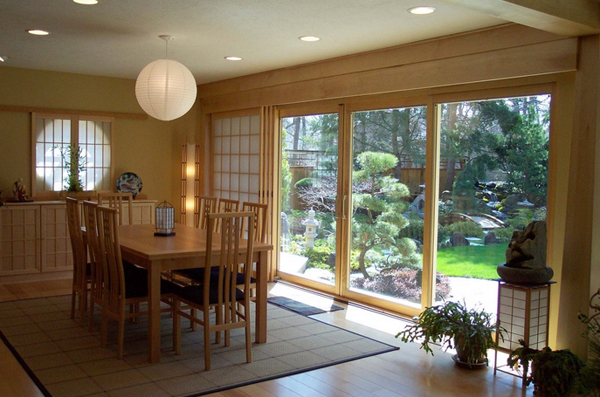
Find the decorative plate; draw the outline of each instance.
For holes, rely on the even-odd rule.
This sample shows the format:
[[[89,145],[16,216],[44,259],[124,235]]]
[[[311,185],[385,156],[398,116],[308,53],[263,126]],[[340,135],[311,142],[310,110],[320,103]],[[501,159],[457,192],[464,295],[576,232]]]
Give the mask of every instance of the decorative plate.
[[[118,192],[123,193],[131,193],[134,198],[142,190],[143,184],[141,179],[135,173],[131,172],[125,172],[117,179],[116,184],[116,188]]]

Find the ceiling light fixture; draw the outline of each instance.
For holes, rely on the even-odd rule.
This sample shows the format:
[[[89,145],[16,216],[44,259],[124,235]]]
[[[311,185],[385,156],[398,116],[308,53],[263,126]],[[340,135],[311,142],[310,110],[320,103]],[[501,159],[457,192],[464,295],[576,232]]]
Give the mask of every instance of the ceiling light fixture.
[[[3,55],[1,56],[0,57],[0,62],[5,62],[8,58],[8,56]]]
[[[195,102],[197,91],[196,82],[191,72],[183,65],[177,61],[166,59],[159,59],[145,66],[137,77],[135,88],[135,93],[139,104],[146,113],[159,120],[168,121],[181,117],[189,111]],[[160,39],[165,40],[167,49],[166,53],[168,57],[168,43],[173,37],[161,34]]]
[[[409,12],[416,15],[425,15],[430,14],[436,11],[436,7],[426,6],[419,6],[408,9]]]
[[[73,0],[75,3],[85,5],[94,5],[98,4],[98,0]]]
[[[243,58],[236,56],[226,56],[225,59],[231,61],[241,61]]]
[[[307,42],[315,42],[320,40],[320,38],[316,36],[306,35],[308,36],[303,36],[299,37],[299,40]]]
[[[34,35],[42,36],[49,35],[49,32],[44,30],[38,29],[30,29],[26,31],[29,32],[27,33]]]

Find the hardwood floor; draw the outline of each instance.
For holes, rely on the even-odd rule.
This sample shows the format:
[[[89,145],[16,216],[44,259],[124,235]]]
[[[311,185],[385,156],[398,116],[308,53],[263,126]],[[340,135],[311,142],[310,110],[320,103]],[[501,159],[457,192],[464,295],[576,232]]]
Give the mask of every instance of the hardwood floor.
[[[533,388],[521,389],[521,379],[500,372],[494,375],[492,354],[490,367],[478,370],[469,370],[456,367],[449,354],[437,349],[434,356],[427,355],[415,344],[403,344],[393,337],[405,324],[404,320],[362,307],[335,302],[346,309],[314,316],[319,320],[398,346],[400,350],[313,371],[211,394],[210,397],[257,397],[338,396],[377,397],[400,396],[406,397],[421,396],[501,397],[533,396]],[[0,396],[31,397],[43,396],[4,344],[0,342]],[[70,280],[0,285],[0,301],[70,294]],[[287,296],[314,306],[327,305],[331,303],[330,299],[281,283],[270,284],[270,294]],[[506,359],[502,357],[499,362]]]

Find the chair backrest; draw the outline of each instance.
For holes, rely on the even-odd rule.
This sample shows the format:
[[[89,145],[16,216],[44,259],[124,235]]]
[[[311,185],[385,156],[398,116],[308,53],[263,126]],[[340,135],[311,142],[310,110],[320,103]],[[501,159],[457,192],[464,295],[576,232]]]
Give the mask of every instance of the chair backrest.
[[[255,214],[254,221],[250,226],[252,226],[254,239],[255,242],[259,242],[266,243],[267,233],[268,209],[268,205],[266,204],[250,202],[243,202],[241,211],[251,211]],[[248,224],[244,224],[242,227],[242,231],[244,238],[247,234]]]
[[[89,250],[89,255],[91,266],[91,294],[97,301],[102,299],[103,291],[104,280],[106,277],[100,246],[97,221],[97,209],[98,203],[90,201],[83,201],[83,216],[86,233],[86,237]]]
[[[98,193],[98,204],[103,205],[101,204],[107,203],[109,208],[113,208],[117,210],[119,222],[120,226],[124,224],[124,204],[128,205],[127,206],[127,214],[128,224],[133,224],[133,197],[131,193]]]
[[[208,214],[217,212],[218,204],[219,200],[218,197],[210,196],[199,196],[195,198],[196,215],[195,224],[197,228],[204,230],[208,230]]]
[[[218,305],[225,307],[225,323],[235,322],[238,284],[237,277],[238,272],[242,271],[244,275],[244,287],[245,301],[248,302],[250,290],[250,279],[252,272],[252,260],[254,241],[250,230],[250,238],[245,242],[240,239],[241,227],[244,222],[253,223],[254,212],[232,212],[230,213],[214,213],[208,215],[209,229],[219,223],[219,229],[214,233],[207,233],[207,263],[204,269],[205,281],[203,285],[204,302],[209,302],[210,288],[218,288]],[[243,243],[247,243],[244,257],[240,258]],[[212,252],[216,250],[220,253],[215,256]],[[218,273],[213,269],[218,268]]]
[[[73,281],[74,285],[82,286],[87,282],[86,278],[87,252],[81,227],[80,210],[78,200],[67,196],[66,201],[68,228],[73,257]]]
[[[216,212],[219,213],[225,213],[238,212],[240,204],[238,200],[219,198],[218,207]],[[216,224],[215,222],[215,229],[212,230],[217,230],[221,227],[218,221]]]
[[[116,209],[98,206],[96,209],[100,251],[100,255],[103,261],[107,277],[104,281],[104,289],[103,293],[105,306],[110,312],[117,314],[124,314],[125,306],[125,282],[118,228],[119,228],[118,215]]]

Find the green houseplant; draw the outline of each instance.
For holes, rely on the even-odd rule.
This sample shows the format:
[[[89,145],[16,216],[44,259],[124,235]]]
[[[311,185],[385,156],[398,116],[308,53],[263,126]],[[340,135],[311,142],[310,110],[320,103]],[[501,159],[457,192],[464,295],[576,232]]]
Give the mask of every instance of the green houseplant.
[[[531,348],[526,344],[524,340],[519,340],[521,346],[510,353],[508,360],[508,364],[514,368],[521,368],[522,373],[526,375],[526,385],[534,383],[534,393],[544,397],[564,397],[572,395],[574,393],[585,393],[582,381],[582,371],[584,367],[583,361],[575,354],[568,349],[558,350],[552,350],[549,346],[539,350]],[[531,373],[528,372],[531,366]]]
[[[494,332],[499,332],[502,338],[502,330],[495,322],[492,315],[482,310],[467,308],[465,303],[448,301],[439,305],[428,307],[419,315],[414,324],[407,327],[395,336],[405,342],[412,342],[417,340],[421,343],[421,347],[427,352],[433,354],[430,344],[439,342],[446,350],[455,348],[457,352],[455,360],[458,364],[462,364],[470,367],[487,365],[487,353],[488,349],[497,347],[494,337]]]
[[[65,179],[65,184],[64,189],[69,192],[76,192],[83,191],[83,184],[81,180],[80,173],[86,170],[86,157],[82,153],[82,148],[76,145],[69,144],[69,145],[57,147],[60,152],[63,163],[63,167],[65,168],[67,176]]]

